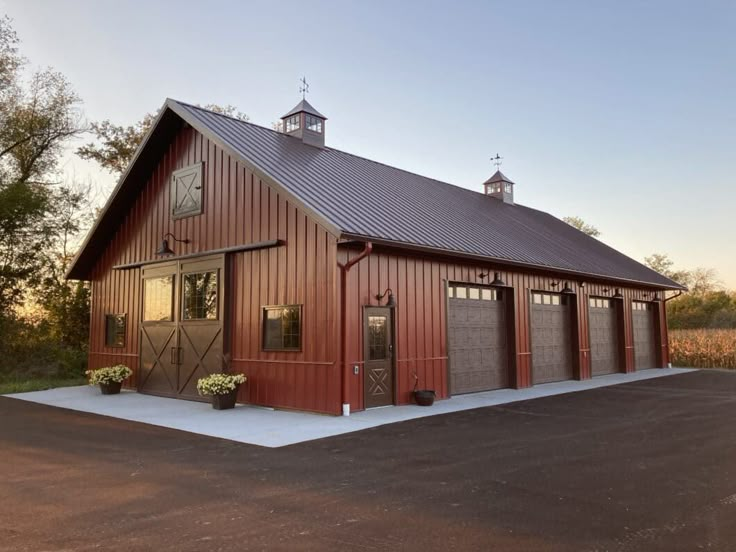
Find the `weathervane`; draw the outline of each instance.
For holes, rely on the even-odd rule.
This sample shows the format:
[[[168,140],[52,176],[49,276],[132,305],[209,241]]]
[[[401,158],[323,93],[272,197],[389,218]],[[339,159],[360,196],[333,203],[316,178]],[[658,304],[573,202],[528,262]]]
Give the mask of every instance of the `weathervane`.
[[[300,83],[299,91],[302,95],[303,99],[305,99],[306,93],[310,92],[309,91],[309,85],[306,80],[305,76],[303,76],[300,80],[301,85]]]
[[[490,159],[494,165],[495,165],[497,170],[500,170],[500,167],[502,163],[503,157],[502,157],[497,153],[495,157],[491,157]]]

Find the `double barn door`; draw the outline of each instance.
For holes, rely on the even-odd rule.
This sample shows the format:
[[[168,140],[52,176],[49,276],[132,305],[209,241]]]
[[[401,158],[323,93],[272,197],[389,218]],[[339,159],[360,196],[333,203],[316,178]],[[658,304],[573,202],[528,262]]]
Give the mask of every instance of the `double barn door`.
[[[163,396],[195,400],[200,399],[197,393],[196,385],[199,378],[225,370],[224,349],[224,295],[223,290],[224,256],[217,256],[153,265],[142,269],[141,369],[138,387],[139,392]]]

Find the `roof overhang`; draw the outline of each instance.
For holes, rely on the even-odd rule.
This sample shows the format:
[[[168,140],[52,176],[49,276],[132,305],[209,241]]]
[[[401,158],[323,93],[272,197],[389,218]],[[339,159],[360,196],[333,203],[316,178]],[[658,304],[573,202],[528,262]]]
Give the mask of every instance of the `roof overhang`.
[[[628,286],[654,288],[662,290],[674,290],[687,291],[687,288],[673,281],[671,285],[636,280],[609,275],[584,272],[550,266],[533,264],[459,251],[390,240],[357,234],[343,233],[340,239],[358,242],[364,242],[369,241],[377,245],[421,253],[488,263],[498,264],[499,266],[538,272],[552,272],[557,274],[566,275],[578,279],[582,278],[606,282],[615,282]]]
[[[135,153],[129,165],[123,173],[97,219],[87,235],[65,275],[66,279],[87,280],[94,265],[127,214],[130,203],[138,195],[173,138],[184,125],[188,124],[278,192],[288,198],[290,202],[320,224],[331,234],[338,238],[341,231],[334,223],[305,203],[277,181],[274,177],[255,165],[241,153],[233,149],[218,136],[202,124],[175,100],[167,99],[162,106],[152,124],[151,128],[142,141]]]

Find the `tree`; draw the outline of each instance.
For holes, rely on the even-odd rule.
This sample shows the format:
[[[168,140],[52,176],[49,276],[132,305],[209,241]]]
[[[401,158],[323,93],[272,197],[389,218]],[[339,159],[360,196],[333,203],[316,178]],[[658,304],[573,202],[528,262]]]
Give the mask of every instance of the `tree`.
[[[567,216],[562,219],[563,221],[579,230],[587,235],[595,238],[600,236],[600,231],[594,226],[586,223],[582,218],[575,216]]]
[[[96,142],[91,142],[79,148],[76,152],[81,158],[98,162],[102,167],[119,176],[127,167],[140,144],[156,119],[157,113],[147,113],[141,120],[131,126],[115,125],[109,120],[91,123],[91,130],[96,138]],[[245,121],[249,120],[248,116],[231,105],[220,106],[215,104],[208,104],[203,107],[209,110]]]
[[[659,253],[653,253],[653,254],[644,258],[644,264],[653,270],[682,285],[689,287],[692,277],[690,271],[684,270],[675,270],[674,263],[667,254]]]
[[[0,20],[0,151],[0,318],[8,319],[13,308],[20,304],[27,289],[38,283],[46,259],[44,254],[52,248],[58,225],[55,207],[62,190],[56,181],[58,161],[70,139],[79,135],[84,130],[79,109],[80,100],[67,80],[59,73],[49,69],[35,72],[27,83],[22,80],[18,72],[26,61],[18,54],[18,40],[7,17]]]

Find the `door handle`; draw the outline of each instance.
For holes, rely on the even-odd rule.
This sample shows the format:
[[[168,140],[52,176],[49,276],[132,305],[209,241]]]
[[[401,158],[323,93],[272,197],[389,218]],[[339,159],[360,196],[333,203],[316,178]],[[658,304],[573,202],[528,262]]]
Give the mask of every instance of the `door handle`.
[[[171,347],[170,350],[170,364],[175,365],[177,364],[177,360],[175,357],[175,351],[178,349],[175,347]]]

